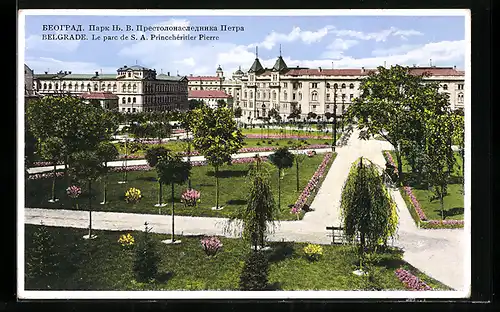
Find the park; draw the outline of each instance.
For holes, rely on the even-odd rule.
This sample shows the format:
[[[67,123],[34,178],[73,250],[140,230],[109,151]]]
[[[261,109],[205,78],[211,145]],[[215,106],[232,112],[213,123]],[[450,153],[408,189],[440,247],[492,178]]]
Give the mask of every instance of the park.
[[[409,74],[407,68],[395,66],[364,78],[360,88],[364,91],[341,119],[321,121],[311,114],[302,119],[300,110],[293,109],[287,122],[277,121],[273,111],[256,126],[241,122],[241,111],[221,104],[216,109],[203,106],[184,112],[166,112],[122,113],[109,111],[67,95],[46,96],[27,104],[25,118],[25,273],[27,290],[235,290],[282,291],[290,290],[451,291],[463,288],[464,166],[464,117],[462,112],[449,110],[449,101],[435,83],[422,83],[422,77]]]

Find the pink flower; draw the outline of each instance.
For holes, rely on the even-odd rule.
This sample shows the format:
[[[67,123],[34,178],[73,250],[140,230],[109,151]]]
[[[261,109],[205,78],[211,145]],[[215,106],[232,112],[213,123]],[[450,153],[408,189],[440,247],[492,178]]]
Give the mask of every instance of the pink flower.
[[[69,187],[66,190],[67,195],[71,198],[74,199],[78,198],[81,194],[81,188],[77,186],[74,185]]]
[[[400,268],[395,271],[395,273],[398,278],[405,286],[408,289],[416,291],[427,291],[432,290],[432,288],[424,282],[414,275],[408,271]]]
[[[199,191],[192,189],[187,189],[181,196],[181,201],[183,202],[188,206],[196,206],[197,202],[200,200],[201,194]]]
[[[214,236],[210,237],[206,237],[204,238],[200,241],[203,248],[205,252],[208,256],[215,256],[217,252],[221,249],[223,245],[220,240],[220,239]]]

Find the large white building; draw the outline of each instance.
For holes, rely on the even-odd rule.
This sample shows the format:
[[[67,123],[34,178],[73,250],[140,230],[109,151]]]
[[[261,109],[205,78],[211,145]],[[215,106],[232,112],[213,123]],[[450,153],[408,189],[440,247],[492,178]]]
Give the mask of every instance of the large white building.
[[[309,112],[313,112],[321,117],[327,112],[334,113],[334,103],[338,104],[336,114],[341,115],[359,94],[359,90],[361,79],[376,69],[326,69],[320,68],[314,69],[297,67],[293,68],[288,67],[280,55],[272,69],[263,68],[257,56],[247,75],[241,77],[241,100],[236,104],[242,107],[242,120],[246,122],[266,116],[271,108],[276,109],[283,120],[291,113],[294,105],[301,110],[301,119],[306,118]],[[441,84],[441,91],[448,92],[452,109],[464,108],[464,72],[458,70],[454,67],[414,67],[410,69],[412,73],[419,74],[426,72],[432,75],[426,79],[437,81]]]
[[[60,72],[53,74],[46,72],[43,74],[34,74],[33,83],[35,91],[42,95],[47,95],[59,93],[65,93],[79,95],[88,92],[111,92],[118,97],[118,110],[122,112],[159,111],[188,110],[188,79],[184,76],[170,76],[170,73],[157,75],[156,70],[137,65],[129,67],[125,65],[117,70],[117,74],[101,74],[96,71],[95,74],[74,74],[71,72]]]
[[[240,68],[232,74],[231,78],[224,77],[224,73],[220,65],[216,70],[216,76],[195,76],[191,75],[187,77],[188,79],[188,89],[193,91],[204,90],[219,90],[224,92],[228,95],[232,97],[235,106],[238,106],[240,101],[242,83],[242,79],[245,73]]]

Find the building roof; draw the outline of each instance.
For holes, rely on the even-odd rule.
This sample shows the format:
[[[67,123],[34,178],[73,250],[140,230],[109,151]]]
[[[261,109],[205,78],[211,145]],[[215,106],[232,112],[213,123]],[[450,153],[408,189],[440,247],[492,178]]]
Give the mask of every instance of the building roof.
[[[100,91],[102,92],[89,92],[81,94],[80,97],[84,99],[93,100],[93,99],[100,100],[117,100],[119,97],[116,95],[110,92]]]
[[[216,76],[190,76],[186,78],[190,81],[219,81],[222,79]]]
[[[264,69],[258,58],[256,58],[254,62],[248,72],[251,73],[259,73],[264,70]]]
[[[183,76],[170,76],[163,74],[161,74],[156,76],[156,79],[160,80],[175,81],[181,81],[187,77]]]
[[[282,57],[283,56],[279,56],[277,60],[276,61],[275,65],[274,65],[272,70],[280,72],[287,69],[287,66]]]
[[[219,65],[216,71],[222,71],[222,69],[220,65]]]
[[[137,65],[129,66],[125,65],[125,66],[119,68],[118,71],[131,70],[148,70],[150,69],[143,66]]]
[[[431,75],[432,76],[462,76],[466,73],[463,71],[458,70],[454,67],[410,67],[410,72],[419,75],[424,73],[425,72]]]
[[[188,93],[188,98],[231,98],[231,96],[220,90],[189,90]]]
[[[236,75],[244,75],[244,73],[241,69],[241,67],[240,65],[238,70],[233,73]]]
[[[34,78],[41,79],[51,79],[58,76],[58,74],[33,74]]]

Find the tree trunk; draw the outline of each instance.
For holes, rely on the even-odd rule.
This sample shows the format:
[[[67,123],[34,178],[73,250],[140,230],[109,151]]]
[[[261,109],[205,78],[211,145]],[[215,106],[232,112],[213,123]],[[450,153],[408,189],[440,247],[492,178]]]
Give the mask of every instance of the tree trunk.
[[[175,203],[174,194],[174,183],[171,183],[171,190],[172,208],[172,229],[171,240],[173,244],[175,240],[174,235],[174,217],[175,213],[174,208]]]
[[[282,169],[278,168],[278,209],[282,208],[281,207],[281,170]]]
[[[364,233],[360,233],[360,246],[359,250],[360,260],[360,270],[363,270],[363,262],[365,246],[365,235]]]
[[[56,199],[55,194],[56,176],[56,162],[54,161],[53,175],[52,192],[52,200],[55,202]]]
[[[186,137],[188,145],[188,153],[187,158],[189,164],[190,162],[191,145],[191,143],[189,137],[189,132],[190,131],[186,130]],[[188,181],[188,189],[191,189],[192,187],[191,183],[191,179],[189,176]]]
[[[104,182],[103,197],[103,204],[107,204],[106,203],[107,197],[106,199],[107,191],[108,175],[108,169],[107,162],[105,162],[105,178]]]
[[[89,239],[91,239],[92,223],[92,201],[91,180],[88,181],[89,191]]]
[[[216,166],[214,167],[215,171],[216,185],[216,209],[220,208],[219,207],[219,179],[218,170],[218,166]]]
[[[298,160],[295,161],[296,165],[296,190],[298,193],[299,189],[299,165]]]
[[[441,190],[439,196],[440,201],[441,215],[443,221],[445,219],[444,206],[444,193],[443,191],[444,187],[441,187]]]
[[[400,182],[404,181],[402,180],[403,176],[403,169],[401,153],[399,150],[399,148],[396,148],[395,151],[397,161],[398,175],[398,181]]]
[[[159,183],[159,187],[158,200],[159,214],[161,214],[161,210],[162,198],[162,184],[160,180]]]
[[[64,163],[64,173],[66,182],[68,187],[71,186],[71,183],[68,172],[68,156],[66,156]]]

